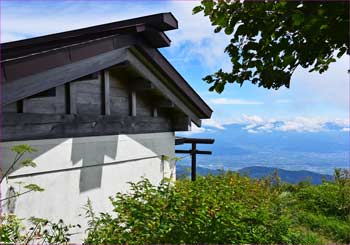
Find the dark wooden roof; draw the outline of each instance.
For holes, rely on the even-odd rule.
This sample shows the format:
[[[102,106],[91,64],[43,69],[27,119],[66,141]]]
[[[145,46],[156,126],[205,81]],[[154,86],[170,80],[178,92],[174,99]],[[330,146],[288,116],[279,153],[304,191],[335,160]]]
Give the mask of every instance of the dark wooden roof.
[[[91,40],[117,34],[130,33],[145,32],[149,35],[155,34],[154,30],[161,32],[177,29],[178,25],[177,21],[171,13],[163,13],[120,21],[100,25],[59,33],[11,42],[1,44],[2,60],[12,59],[34,53],[41,52],[67,45],[71,45],[75,43],[80,43]],[[170,39],[162,32],[161,37],[149,36],[149,40],[154,48],[170,46]]]
[[[81,29],[1,44],[1,77],[3,85],[3,94],[2,98],[4,105],[23,98],[30,94],[32,89],[33,94],[46,90],[51,85],[34,85],[23,87],[26,83],[34,81],[38,78],[47,78],[47,75],[58,73],[60,68],[67,67],[72,72],[71,76],[62,77],[51,83],[52,86],[57,86],[79,76],[87,75],[93,71],[84,65],[90,59],[90,65],[99,64],[104,70],[106,66],[126,61],[131,56],[120,49],[129,49],[135,53],[135,50],[165,78],[169,81],[166,86],[174,92],[200,118],[210,118],[212,111],[209,107],[176,70],[160,53],[156,48],[170,46],[170,40],[163,31],[177,29],[178,25],[177,21],[171,13],[157,14],[85,28]],[[97,57],[111,57],[103,65]],[[124,54],[124,58],[117,59],[116,53]],[[23,92],[13,91],[16,86],[22,88]],[[77,74],[73,74],[77,66],[81,68]],[[95,56],[95,61],[91,60]]]

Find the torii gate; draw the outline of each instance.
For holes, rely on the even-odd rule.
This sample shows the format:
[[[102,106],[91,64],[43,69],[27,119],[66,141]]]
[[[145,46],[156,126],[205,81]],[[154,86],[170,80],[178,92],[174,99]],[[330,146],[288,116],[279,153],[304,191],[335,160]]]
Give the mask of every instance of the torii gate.
[[[193,146],[190,150],[175,150],[175,153],[182,154],[191,154],[191,180],[194,181],[196,180],[196,155],[198,154],[202,154],[211,155],[213,151],[205,151],[197,150],[197,144],[212,144],[216,141],[214,139],[196,138],[189,138],[179,137],[175,139],[175,145],[190,144]]]

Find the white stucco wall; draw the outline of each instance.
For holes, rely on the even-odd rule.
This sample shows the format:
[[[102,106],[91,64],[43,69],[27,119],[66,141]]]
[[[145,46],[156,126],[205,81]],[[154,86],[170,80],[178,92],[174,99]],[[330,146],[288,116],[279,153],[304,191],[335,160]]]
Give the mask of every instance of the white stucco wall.
[[[37,149],[36,153],[24,157],[31,157],[37,165],[37,168],[24,167],[17,169],[10,174],[13,178],[3,182],[1,189],[2,199],[6,196],[9,187],[12,186],[18,190],[18,186],[15,182],[35,183],[43,187],[46,191],[27,194],[17,198],[15,204],[15,214],[24,218],[33,216],[58,221],[61,217],[65,223],[82,225],[82,232],[86,227],[83,207],[87,202],[89,197],[96,213],[110,211],[112,207],[108,198],[119,192],[126,192],[129,188],[128,182],[135,182],[144,177],[150,179],[155,185],[164,177],[175,177],[175,169],[173,161],[163,161],[161,155],[174,157],[174,147],[175,138],[173,133],[156,133],[151,134],[122,135],[57,139],[8,142],[2,143],[2,168],[6,170],[6,165],[12,163],[14,154],[10,150],[11,146],[21,144],[27,144]],[[80,242],[84,234],[72,236],[73,242]],[[16,177],[25,174],[33,173],[40,173],[32,176]],[[135,158],[152,157],[148,159],[134,161]],[[7,204],[3,203],[3,211],[7,212]],[[41,173],[45,171],[53,171],[50,173]],[[114,162],[132,160],[121,163]]]

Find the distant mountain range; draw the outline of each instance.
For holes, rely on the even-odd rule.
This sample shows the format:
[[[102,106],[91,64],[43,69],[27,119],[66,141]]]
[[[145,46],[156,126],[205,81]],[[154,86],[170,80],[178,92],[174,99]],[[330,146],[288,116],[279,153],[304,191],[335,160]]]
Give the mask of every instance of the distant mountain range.
[[[178,136],[201,138],[214,138],[216,142],[212,145],[198,145],[198,150],[210,150],[214,153],[211,155],[197,155],[197,166],[201,166],[209,169],[228,169],[234,171],[248,167],[255,166],[277,168],[287,170],[307,170],[312,172],[332,175],[335,168],[349,168],[349,153],[350,145],[349,132],[344,131],[330,124],[323,130],[317,132],[281,131],[260,131],[253,133],[247,131],[246,125],[239,124],[224,125],[226,129],[209,128],[207,126],[203,132],[189,135],[177,133]],[[189,166],[191,158],[187,157],[180,161],[181,164]],[[179,145],[176,149],[189,149],[191,146]]]
[[[309,181],[313,184],[318,185],[316,184],[321,184],[323,179],[330,181],[333,180],[333,176],[324,174],[321,174],[310,171],[303,170],[299,171],[293,171],[270,167],[253,166],[251,167],[246,167],[239,170],[237,172],[247,175],[252,178],[257,178],[259,179],[264,177],[273,176],[276,170],[277,170],[282,182],[288,182],[286,183],[296,184],[302,181]],[[201,167],[197,167],[197,174],[204,176],[210,174],[217,175],[223,172],[223,170],[216,169],[212,169]],[[176,172],[177,178],[183,178],[190,175],[190,169],[183,165],[177,165]]]

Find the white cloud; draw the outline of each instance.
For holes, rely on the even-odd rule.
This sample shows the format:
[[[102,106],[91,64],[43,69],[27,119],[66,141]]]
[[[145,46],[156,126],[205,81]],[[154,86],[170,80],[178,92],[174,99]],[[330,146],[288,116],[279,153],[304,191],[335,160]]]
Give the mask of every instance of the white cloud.
[[[249,133],[255,134],[256,133],[272,133],[277,131],[286,132],[292,131],[297,132],[318,132],[335,130],[336,131],[350,132],[349,119],[341,119],[337,118],[333,119],[329,119],[310,117],[297,117],[290,119],[278,119],[270,118],[266,119],[255,115],[246,115],[242,114],[239,118],[233,119],[221,120],[211,119],[203,120],[203,124],[200,128],[193,124],[191,127],[191,131],[178,133],[181,135],[186,136],[195,134],[199,134],[206,133],[215,132],[215,129],[223,130],[227,130],[228,126],[233,124],[242,126],[240,127]]]
[[[316,132],[333,130],[344,131],[349,131],[349,119],[342,119],[338,118],[332,119],[312,117],[297,117],[289,119],[278,119],[270,118],[266,119],[255,115],[246,115],[244,114],[237,118],[229,118],[221,120],[213,120],[218,124],[225,128],[228,125],[235,124],[242,125],[242,129],[243,129],[250,133],[282,131],[309,132]]]
[[[239,99],[223,98],[219,98],[217,99],[213,99],[209,100],[209,103],[223,105],[259,105],[263,104],[262,102],[249,100]]]
[[[191,127],[192,128],[188,131],[182,132],[180,132],[176,135],[184,136],[188,136],[196,134],[199,134],[207,132],[212,132],[213,130],[207,128],[202,126],[203,127],[198,127],[194,124],[192,122]]]
[[[303,131],[311,132],[315,132],[324,131],[325,129],[324,127],[325,121],[319,119],[311,118],[299,117],[292,120],[283,122],[283,125],[276,127],[275,130],[280,131],[290,131],[305,132]]]
[[[224,129],[225,129],[223,125],[218,121],[214,119],[206,119],[202,121],[203,128],[204,127],[211,127],[223,130]]]
[[[226,70],[230,68],[230,64],[229,57],[224,53],[224,49],[227,45],[229,41],[229,37],[223,33],[214,34],[213,29],[208,17],[204,17],[202,13],[192,15],[192,8],[200,3],[196,1],[166,1],[159,4],[158,2],[144,2],[96,1],[81,1],[67,2],[63,1],[47,2],[34,2],[29,3],[15,2],[2,3],[1,28],[1,34],[2,42],[6,42],[76,29],[106,23],[147,15],[163,12],[172,12],[177,19],[179,24],[179,29],[166,33],[172,41],[171,47],[166,51],[172,54],[184,65],[190,63],[193,59],[200,60],[202,63],[213,70],[223,66]]]

